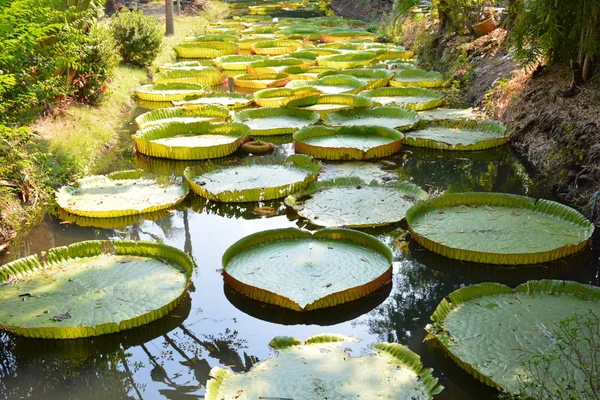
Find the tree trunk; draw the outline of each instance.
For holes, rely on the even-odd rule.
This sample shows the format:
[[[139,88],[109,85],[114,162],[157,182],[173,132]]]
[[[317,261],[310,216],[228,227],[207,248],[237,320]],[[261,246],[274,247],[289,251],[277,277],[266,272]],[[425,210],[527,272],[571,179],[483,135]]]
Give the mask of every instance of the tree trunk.
[[[165,8],[166,26],[166,30],[165,34],[166,36],[170,36],[174,35],[174,26],[173,5],[173,0],[165,0]]]
[[[583,64],[581,73],[582,75],[582,79],[587,82],[593,77],[593,58],[591,54],[587,53],[584,59],[584,63]]]
[[[515,22],[518,12],[518,1],[520,0],[508,0],[508,15],[507,20],[505,25],[507,30],[511,30],[514,25],[514,20]]]
[[[448,25],[450,21],[450,20],[448,12],[448,5],[447,0],[439,0],[438,3],[437,7],[438,11],[438,16],[440,23],[440,27],[441,29],[445,29]]]

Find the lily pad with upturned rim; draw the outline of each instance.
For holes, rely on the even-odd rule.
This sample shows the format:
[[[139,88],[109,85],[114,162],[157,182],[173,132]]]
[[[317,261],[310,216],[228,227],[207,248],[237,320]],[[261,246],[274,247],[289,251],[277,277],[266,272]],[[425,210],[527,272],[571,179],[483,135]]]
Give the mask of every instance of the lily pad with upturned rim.
[[[225,107],[218,105],[206,105],[208,106],[185,107],[172,107],[155,110],[139,115],[135,120],[139,130],[154,125],[176,121],[183,122],[210,122],[225,121],[229,115],[229,110]]]
[[[326,94],[322,95],[310,96],[288,102],[287,107],[292,107],[310,111],[314,111],[323,116],[336,111],[352,109],[360,107],[366,107],[371,108],[376,104],[370,99],[362,96],[350,94],[342,94],[330,95]]]
[[[435,88],[439,88],[443,86],[443,76],[441,73],[433,71],[427,71],[416,69],[407,69],[396,73],[393,79],[389,82],[391,87],[408,87]]]
[[[248,64],[247,68],[247,72],[251,74],[274,73],[280,73],[286,68],[292,66],[296,66],[304,68],[312,65],[313,63],[304,60],[293,58],[285,57],[287,58],[280,58],[276,59],[272,58],[268,59],[254,61]]]
[[[263,201],[282,198],[293,192],[301,189],[316,179],[321,167],[320,163],[316,162],[310,157],[302,155],[294,155],[287,158],[284,163],[276,164],[269,162],[262,163],[254,161],[243,165],[224,167],[210,166],[195,168],[188,168],[183,172],[191,187],[193,192],[210,200],[222,202],[248,202]]]
[[[49,250],[43,261],[35,255],[20,259],[0,267],[0,277],[2,305],[0,309],[0,329],[19,335],[47,339],[68,339],[108,334],[136,327],[161,318],[174,308],[182,299],[189,284],[194,266],[190,257],[178,249],[158,243],[123,241],[87,241]]]
[[[260,55],[264,55],[271,56],[279,55],[291,53],[295,51],[302,46],[302,42],[295,40],[268,40],[266,41],[258,42],[251,45],[250,47],[253,53]]]
[[[268,345],[279,352],[277,356],[265,360],[246,373],[236,374],[220,367],[215,367],[209,372],[212,379],[207,383],[206,400],[237,399],[241,400],[258,399],[276,399],[313,400],[318,399],[383,398],[391,400],[430,400],[444,389],[432,375],[432,370],[423,368],[419,356],[400,344],[394,343],[377,343],[372,346],[373,353],[359,357],[352,357],[341,347],[355,339],[333,334],[321,334],[307,338],[303,345],[298,339],[291,337],[275,337]]]
[[[355,94],[363,90],[366,86],[367,82],[349,75],[337,74],[335,75],[328,76],[315,80],[294,80],[289,82],[286,86],[292,88],[306,86],[312,86],[324,94]]]
[[[339,111],[327,114],[323,119],[324,124],[332,127],[345,126],[362,126],[366,125],[379,126],[395,129],[401,131],[405,131],[411,129],[419,122],[419,118],[416,112],[396,107],[376,107],[374,108],[361,108]]]
[[[387,86],[394,74],[393,72],[385,69],[365,68],[355,68],[353,69],[346,69],[338,72],[332,71],[323,72],[317,77],[320,78],[336,74],[341,74],[353,76],[359,79],[367,81],[366,89],[372,89]]]
[[[135,96],[142,100],[157,102],[166,102],[183,100],[186,97],[192,95],[201,95],[207,93],[203,85],[192,83],[170,83],[166,84],[154,84],[144,85],[136,89],[135,90]]]
[[[260,60],[264,59],[262,56],[248,55],[228,55],[226,56],[219,57],[213,60],[213,64],[218,68],[228,71],[245,71],[249,63]]]
[[[304,97],[316,95],[321,93],[318,89],[308,86],[310,87],[288,88],[286,87],[280,88],[265,89],[255,92],[253,96],[255,103],[262,107],[283,107],[293,100],[304,98]]]
[[[405,218],[406,211],[418,201],[428,198],[427,193],[417,186],[407,182],[383,185],[373,182],[366,184],[359,178],[342,178],[329,181],[320,181],[311,183],[304,189],[292,194],[286,198],[286,204],[296,209],[300,216],[307,219],[315,225],[325,227],[341,227],[356,228],[382,226],[398,222]]]
[[[293,135],[296,152],[309,155],[319,159],[334,160],[360,160],[386,157],[400,151],[404,135],[396,130],[388,128],[375,126],[347,126],[337,129],[318,126],[302,128]]]
[[[239,87],[254,89],[261,89],[281,87],[285,86],[290,80],[287,74],[243,74],[245,75],[238,76],[234,78],[234,86]]]
[[[253,100],[242,94],[229,92],[228,93],[215,92],[194,96],[189,96],[180,101],[173,101],[173,105],[186,107],[191,106],[196,106],[219,105],[224,106],[230,109],[238,109],[247,107],[253,104]]]
[[[234,121],[248,125],[254,135],[283,135],[292,134],[298,130],[306,126],[312,125],[318,122],[320,118],[319,114],[311,111],[299,110],[291,108],[261,108],[257,109],[249,109],[237,112],[232,117]]]
[[[173,122],[147,128],[137,132],[132,137],[136,146],[136,150],[142,154],[154,157],[183,160],[196,160],[223,157],[231,154],[239,148],[251,130],[246,125],[238,123],[223,123],[195,122],[189,123]]]
[[[422,147],[446,150],[467,151],[483,150],[504,145],[510,140],[505,126],[493,121],[487,121],[477,124],[473,122],[455,121],[439,121],[431,123],[424,123],[422,128],[406,133],[404,143],[411,146]]]
[[[222,84],[227,78],[227,76],[217,69],[212,67],[205,66],[200,68],[186,69],[182,68],[164,71],[156,74],[153,81],[157,84],[180,83],[194,83],[207,86],[214,86]]]
[[[361,67],[365,67],[375,62],[378,53],[367,51],[358,51],[353,53],[324,56],[318,57],[316,61],[319,66],[335,67],[336,68],[343,69]]]
[[[178,182],[167,179],[163,182],[156,178],[145,177],[142,170],[130,170],[114,172],[108,175],[91,176],[79,179],[74,185],[61,187],[56,193],[56,200],[59,207],[72,214],[93,218],[112,218],[153,212],[173,207],[185,199],[189,189],[187,183]]]
[[[192,43],[185,43],[179,44],[173,47],[177,54],[181,58],[204,59],[213,59],[220,56],[236,54],[239,48],[239,44],[228,42],[194,42]]]
[[[223,254],[223,275],[226,283],[239,293],[256,300],[300,311],[305,311],[332,306],[357,299],[371,293],[389,282],[391,278],[392,253],[383,243],[371,236],[357,231],[327,228],[313,233],[293,228],[285,228],[259,232],[245,237],[234,244]]]
[[[514,395],[535,395],[527,384],[532,378],[523,367],[537,354],[547,354],[551,362],[540,371],[543,375],[536,378],[546,380],[549,392],[558,383],[568,380],[571,387],[569,394],[578,397],[581,389],[589,386],[589,381],[583,377],[573,360],[552,359],[552,354],[559,354],[558,347],[566,345],[557,340],[554,330],[561,321],[572,320],[567,329],[575,329],[583,317],[591,311],[600,316],[600,288],[575,282],[552,280],[542,280],[523,283],[515,289],[496,283],[482,283],[462,288],[449,295],[450,301],[443,299],[431,317],[433,324],[427,326],[430,338],[435,338],[445,352],[462,368],[481,382]],[[573,337],[575,341],[574,345],[583,350],[584,364],[588,365],[585,358],[589,353],[585,337]]]
[[[368,90],[359,93],[362,96],[368,97],[382,105],[394,105],[413,110],[418,111],[426,110],[439,107],[446,103],[446,97],[441,93],[426,89],[409,87],[388,87]]]
[[[594,226],[585,217],[575,210],[556,202],[500,193],[454,193],[423,201],[407,211],[407,220],[413,239],[426,248],[447,257],[461,260],[492,264],[535,264],[555,260],[576,253],[585,247],[594,230]]]

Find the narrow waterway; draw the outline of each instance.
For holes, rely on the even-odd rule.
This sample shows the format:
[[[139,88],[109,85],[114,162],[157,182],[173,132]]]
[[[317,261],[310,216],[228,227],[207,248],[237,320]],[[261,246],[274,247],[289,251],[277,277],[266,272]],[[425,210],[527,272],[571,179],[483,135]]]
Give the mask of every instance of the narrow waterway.
[[[275,335],[288,335],[302,339],[314,334],[328,332],[343,334],[362,339],[349,347],[354,355],[367,354],[369,345],[379,341],[392,341],[404,344],[420,355],[426,367],[432,367],[446,389],[437,399],[478,400],[495,398],[498,393],[468,376],[438,350],[423,343],[428,318],[442,298],[461,286],[486,281],[500,282],[513,286],[531,279],[558,278],[598,284],[598,255],[589,249],[566,259],[542,265],[510,268],[453,261],[430,252],[412,242],[406,252],[393,245],[398,226],[363,230],[378,237],[393,249],[395,258],[393,283],[359,302],[322,311],[303,314],[261,304],[242,297],[223,286],[221,257],[229,246],[246,235],[272,228],[297,227],[315,230],[280,201],[237,204],[216,204],[190,194],[183,205],[166,217],[152,221],[142,219],[121,229],[102,229],[65,223],[51,215],[1,259],[0,263],[55,247],[92,239],[124,239],[157,241],[181,249],[193,257],[197,265],[189,297],[174,311],[159,321],[122,333],[87,339],[67,340],[32,340],[0,332],[0,398],[67,399],[143,398],[195,399],[203,396],[210,369],[215,366],[229,367],[236,372],[246,371],[257,362],[272,354],[267,345]],[[346,173],[384,180],[393,179],[412,181],[434,195],[442,192],[491,191],[551,198],[551,193],[538,182],[507,145],[493,150],[470,152],[451,152],[405,147],[399,154],[376,162],[349,164],[325,163],[324,175]],[[139,168],[163,175],[181,175],[185,167],[204,162],[177,162],[153,159],[134,153],[130,136],[135,126],[133,120],[124,123],[119,144],[105,158],[96,172],[103,173],[124,169]],[[217,163],[248,157],[281,161],[294,152],[290,136],[281,138],[275,152],[266,156],[249,156],[239,153]],[[277,215],[267,217],[255,211],[258,206],[271,206],[278,210]],[[136,115],[148,110],[139,105]],[[225,85],[217,90],[233,90]]]

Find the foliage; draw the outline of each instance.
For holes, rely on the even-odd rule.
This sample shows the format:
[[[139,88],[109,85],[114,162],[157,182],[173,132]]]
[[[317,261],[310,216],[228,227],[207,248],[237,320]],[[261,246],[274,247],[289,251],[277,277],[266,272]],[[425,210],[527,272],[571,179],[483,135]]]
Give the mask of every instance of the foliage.
[[[524,391],[531,398],[557,400],[566,400],[585,399],[596,400],[600,399],[600,317],[590,309],[586,315],[569,318],[561,321],[552,328],[552,337],[556,344],[555,350],[547,353],[539,352],[521,363],[528,379],[521,378],[520,381]],[[566,376],[558,381],[550,372],[551,365],[556,363],[565,366]],[[571,367],[576,367],[572,373]]]
[[[99,105],[105,96],[107,84],[114,76],[115,69],[120,59],[116,41],[109,30],[104,26],[100,24],[95,24],[83,41],[82,52],[77,71],[72,82],[72,87],[74,91],[73,98],[79,101],[94,105]]]
[[[525,2],[521,0],[516,2],[516,16],[510,38],[512,46],[516,49],[516,57],[524,66],[535,67],[539,62],[546,61],[551,63],[559,61],[577,60],[581,66],[585,68],[584,64],[593,60],[600,52],[600,0],[576,0],[570,1],[536,0]]]
[[[154,16],[145,16],[141,10],[125,10],[118,13],[111,21],[111,29],[115,38],[119,45],[119,50],[124,61],[133,64],[143,66],[150,66],[161,50],[164,35],[161,22]]]
[[[486,8],[494,5],[495,0],[446,0],[443,2],[438,2],[438,13],[447,15],[450,23],[453,29],[460,32],[466,28],[471,33],[473,33],[473,25],[484,19]]]

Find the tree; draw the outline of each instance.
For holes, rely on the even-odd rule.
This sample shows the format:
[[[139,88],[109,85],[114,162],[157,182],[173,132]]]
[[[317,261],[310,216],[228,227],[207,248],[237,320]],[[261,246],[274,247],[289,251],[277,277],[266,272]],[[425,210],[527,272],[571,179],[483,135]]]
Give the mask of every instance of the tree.
[[[173,0],[165,0],[165,6],[166,26],[166,30],[165,34],[166,36],[170,36],[174,35],[174,26],[173,5]]]

